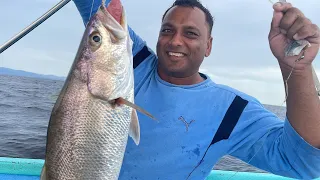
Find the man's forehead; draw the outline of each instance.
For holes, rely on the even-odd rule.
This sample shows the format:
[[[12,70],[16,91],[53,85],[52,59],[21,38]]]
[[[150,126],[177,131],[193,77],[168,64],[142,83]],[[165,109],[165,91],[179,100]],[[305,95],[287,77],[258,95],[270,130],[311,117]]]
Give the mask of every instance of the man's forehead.
[[[176,26],[180,24],[181,25],[185,28],[200,29],[198,28],[203,29],[200,27],[204,27],[208,28],[208,26],[206,20],[205,14],[202,10],[197,7],[174,6],[174,7],[169,10],[165,16],[162,22],[162,26],[172,26],[170,27]]]
[[[205,14],[202,10],[197,7],[191,7],[179,6],[175,5],[177,6],[172,7],[166,14],[163,20],[170,19],[178,16],[187,17],[193,17],[198,19],[201,18],[205,20]]]

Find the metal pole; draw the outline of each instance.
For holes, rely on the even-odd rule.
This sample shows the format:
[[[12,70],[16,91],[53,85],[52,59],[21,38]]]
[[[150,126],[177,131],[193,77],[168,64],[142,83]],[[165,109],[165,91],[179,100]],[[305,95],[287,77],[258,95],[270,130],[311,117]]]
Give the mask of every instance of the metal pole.
[[[64,6],[72,0],[61,0],[61,1],[44,14],[39,18],[24,29],[16,35],[9,40],[3,45],[0,48],[0,54],[23,37],[34,29],[42,23],[59,10]]]

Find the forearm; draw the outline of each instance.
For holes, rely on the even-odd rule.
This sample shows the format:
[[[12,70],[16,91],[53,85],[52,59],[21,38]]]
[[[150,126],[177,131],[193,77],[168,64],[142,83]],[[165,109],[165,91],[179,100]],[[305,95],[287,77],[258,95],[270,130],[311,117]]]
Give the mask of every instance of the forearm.
[[[287,111],[287,115],[288,119],[296,131],[310,144],[315,147],[320,148],[320,101],[316,91],[315,86],[313,79],[312,73],[312,69],[311,65],[303,69],[305,70],[293,71],[288,81],[288,86]],[[285,80],[288,76],[291,70],[287,68],[283,67],[281,69],[284,79]]]

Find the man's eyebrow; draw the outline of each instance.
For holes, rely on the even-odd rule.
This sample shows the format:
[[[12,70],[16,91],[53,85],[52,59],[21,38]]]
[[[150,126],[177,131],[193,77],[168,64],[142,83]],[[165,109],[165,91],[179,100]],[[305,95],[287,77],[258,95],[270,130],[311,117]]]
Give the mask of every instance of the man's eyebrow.
[[[167,23],[164,23],[160,26],[172,27],[174,26],[170,23],[166,22]]]
[[[189,25],[184,27],[187,29],[191,29],[199,31],[199,29],[195,26],[194,26]]]
[[[184,26],[185,29],[191,29],[199,31],[199,29],[195,26],[189,25]],[[172,27],[175,25],[170,24],[172,23],[167,22],[165,23],[164,23],[160,26],[165,27]]]

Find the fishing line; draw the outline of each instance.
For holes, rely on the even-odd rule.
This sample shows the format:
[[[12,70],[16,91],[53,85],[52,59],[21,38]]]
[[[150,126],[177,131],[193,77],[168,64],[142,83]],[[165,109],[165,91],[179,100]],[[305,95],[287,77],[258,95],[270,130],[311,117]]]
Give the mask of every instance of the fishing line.
[[[286,95],[285,99],[281,106],[285,103],[288,97],[288,92],[289,94],[288,89],[288,82],[292,74],[297,62],[301,60],[302,58],[303,60],[305,56],[304,55],[304,54],[306,50],[307,49],[304,49],[302,54],[301,57],[296,60],[295,61],[290,73],[289,74],[289,75],[285,81],[285,85]]]
[[[293,72],[297,62],[298,62],[303,59],[304,59],[306,50],[309,46],[306,47],[302,49],[302,54],[299,58],[295,60],[294,64],[289,74],[289,75],[285,81],[285,85],[286,95],[284,102],[279,106],[281,106],[286,102],[289,94],[288,89],[288,82]],[[319,80],[318,80],[315,72],[313,68],[312,70],[313,70],[314,81],[316,85],[316,91],[317,89],[318,96],[320,96],[320,92],[318,88],[319,87]],[[247,163],[250,164],[251,160],[256,156],[265,143],[266,142],[266,138],[258,150],[253,156]],[[270,128],[267,133],[266,136],[268,136],[270,134],[271,128]],[[229,178],[229,180],[236,175],[239,171],[237,171],[234,175]],[[286,2],[286,0],[278,0],[281,2]],[[274,3],[270,0],[268,1],[271,2],[272,4]]]
[[[288,87],[288,83],[287,83],[292,74],[294,69],[297,62],[304,58],[304,54],[306,50],[303,50],[303,52],[301,56],[296,60],[295,61],[295,62],[288,77],[285,81],[286,87],[286,93],[288,94]],[[262,144],[255,154],[253,155],[247,163],[250,164],[250,163],[253,159],[258,153],[265,143],[268,135],[269,135],[272,128],[270,128],[265,136],[267,137],[264,139]],[[237,172],[229,178],[229,180],[236,175],[239,171],[235,171]],[[286,99],[287,99],[288,96],[287,94]],[[285,100],[282,104],[286,101],[286,100]]]
[[[281,104],[281,106],[286,102],[288,95],[288,82],[292,74],[297,62],[304,58],[305,57],[304,54],[306,50],[306,48],[304,48],[303,51],[302,55],[296,60],[295,61],[290,73],[289,74],[289,75],[285,81],[286,95],[285,101]],[[266,141],[266,140],[270,133],[272,128],[270,128],[266,134],[265,137],[266,135],[265,139],[264,139],[262,144],[257,151],[250,159],[247,163],[247,164],[251,164],[250,163],[253,159],[258,153],[264,145]],[[239,171],[239,170],[235,172],[228,180],[229,180],[235,176],[236,176],[236,175]],[[278,0],[281,2],[286,2],[286,0]],[[275,4],[270,0],[268,1],[272,4]]]
[[[251,164],[250,163],[253,159],[258,153],[265,143],[267,138],[267,137],[263,140],[263,143],[262,144],[257,151],[250,159],[247,163],[247,164]],[[228,180],[229,180],[235,176],[239,171],[239,170],[235,172],[234,175],[231,176]],[[265,136],[267,136],[270,134],[271,128],[270,128]]]
[[[92,3],[90,13],[89,20],[91,18],[93,9],[94,1],[95,0],[92,0]]]

